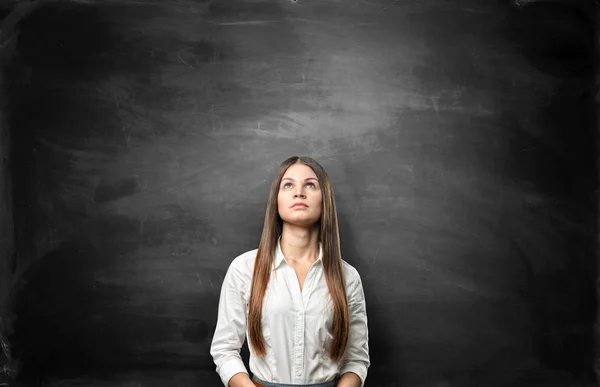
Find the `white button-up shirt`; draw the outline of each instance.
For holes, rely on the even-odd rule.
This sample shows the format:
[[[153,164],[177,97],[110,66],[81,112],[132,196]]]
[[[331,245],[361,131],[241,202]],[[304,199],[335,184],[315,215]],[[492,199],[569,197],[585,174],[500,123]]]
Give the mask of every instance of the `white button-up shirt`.
[[[332,340],[333,304],[325,279],[322,263],[322,245],[317,260],[311,267],[301,290],[294,268],[288,264],[283,254],[278,240],[273,267],[263,303],[262,326],[267,353],[264,358],[256,355],[249,340],[248,345],[250,352],[249,366],[252,373],[264,381],[288,384],[309,384],[326,382],[346,372],[356,373],[364,384],[370,364],[368,345],[368,328],[364,294],[361,279],[356,269],[346,262],[343,262],[349,306],[350,326],[349,339],[344,356],[339,362],[335,362],[328,356]],[[221,289],[216,327],[210,351],[216,365],[216,370],[226,387],[234,374],[247,371],[240,355],[241,346],[248,334],[247,323],[252,275],[257,248],[236,257],[229,266]]]

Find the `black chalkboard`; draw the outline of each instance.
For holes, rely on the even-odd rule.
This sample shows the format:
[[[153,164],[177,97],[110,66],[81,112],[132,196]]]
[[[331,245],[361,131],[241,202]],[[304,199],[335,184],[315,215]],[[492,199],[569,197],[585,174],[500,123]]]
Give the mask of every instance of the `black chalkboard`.
[[[594,378],[592,325],[595,315],[597,172],[595,97],[596,49],[590,4],[532,2],[519,8],[507,1],[243,0],[181,1],[165,2],[53,2],[40,6],[17,24],[18,41],[9,61],[3,62],[3,95],[7,96],[1,129],[10,139],[10,176],[4,186],[2,225],[14,230],[13,269],[0,265],[2,288],[3,330],[21,380],[86,380],[96,386],[127,382],[142,385],[220,385],[209,351],[222,277],[235,256],[258,246],[270,181],[278,164],[291,155],[314,156],[328,172],[336,192],[343,258],[359,270],[366,292],[372,361],[367,386],[571,386]]]

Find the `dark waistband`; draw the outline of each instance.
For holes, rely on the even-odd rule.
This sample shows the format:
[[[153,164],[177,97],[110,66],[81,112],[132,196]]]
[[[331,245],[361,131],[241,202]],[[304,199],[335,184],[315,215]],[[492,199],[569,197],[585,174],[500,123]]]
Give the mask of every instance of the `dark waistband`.
[[[266,387],[336,387],[339,377],[327,382],[320,383],[314,384],[305,384],[301,385],[295,384],[286,384],[276,383],[264,381],[253,375],[252,380],[256,381],[262,385]]]

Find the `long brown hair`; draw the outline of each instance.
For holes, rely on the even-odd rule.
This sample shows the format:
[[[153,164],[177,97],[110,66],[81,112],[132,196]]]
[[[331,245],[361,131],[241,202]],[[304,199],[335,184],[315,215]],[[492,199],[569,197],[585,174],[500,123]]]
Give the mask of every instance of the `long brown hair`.
[[[311,168],[315,173],[318,179],[322,194],[322,210],[319,222],[319,241],[322,245],[323,254],[322,261],[326,282],[333,302],[334,311],[333,330],[333,339],[330,350],[330,356],[335,362],[342,358],[347,344],[349,332],[349,315],[344,273],[340,247],[337,213],[333,188],[327,174],[321,165],[315,160],[309,157],[303,157],[293,156],[282,162],[275,174],[270,190],[262,234],[254,266],[248,318],[249,339],[255,352],[259,356],[267,355],[262,328],[262,311],[263,301],[269,280],[275,253],[276,243],[282,231],[282,220],[278,212],[278,195],[282,177],[287,169],[295,163],[301,163]]]

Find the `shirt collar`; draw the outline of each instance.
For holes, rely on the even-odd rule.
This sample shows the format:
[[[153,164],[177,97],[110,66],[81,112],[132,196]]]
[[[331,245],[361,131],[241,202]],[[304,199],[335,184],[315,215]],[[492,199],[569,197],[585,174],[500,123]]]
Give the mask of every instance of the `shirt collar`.
[[[285,258],[282,252],[280,243],[281,237],[282,236],[279,236],[277,241],[277,245],[276,247],[274,260],[272,269],[274,270],[278,268],[285,259]],[[322,259],[323,252],[322,248],[322,245],[319,241],[319,254],[317,259],[314,263],[321,261]]]

